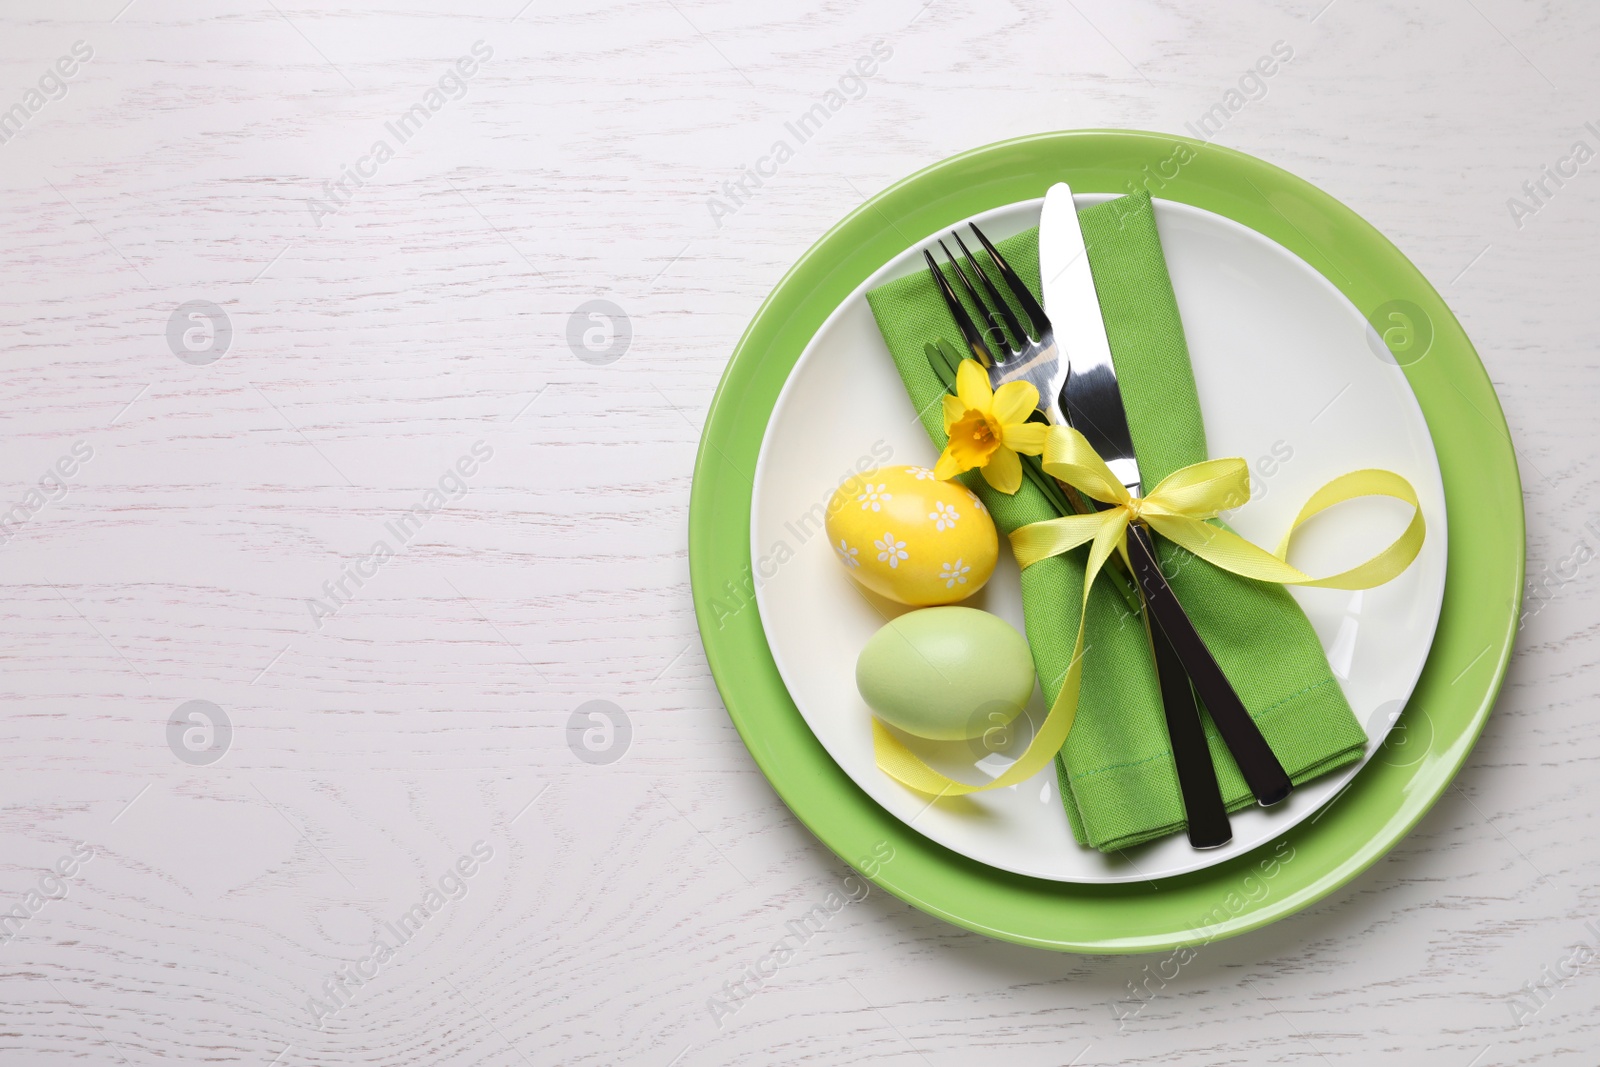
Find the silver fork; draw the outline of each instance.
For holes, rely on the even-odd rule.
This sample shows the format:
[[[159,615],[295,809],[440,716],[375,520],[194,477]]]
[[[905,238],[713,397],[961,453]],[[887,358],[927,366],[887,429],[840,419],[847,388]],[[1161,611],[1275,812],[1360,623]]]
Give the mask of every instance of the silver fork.
[[[981,230],[969,224],[1032,324],[1035,336],[1028,335],[959,235],[951,233],[992,302],[985,305],[958,260],[939,242],[967,293],[991,324],[987,331],[979,331],[930,253],[924,250],[925,260],[973,356],[988,372],[992,389],[1014,380],[1028,380],[1039,392],[1040,410],[1053,425],[1068,423],[1059,401],[1070,373],[1070,364],[1060,358],[1049,317]],[[1176,651],[1159,626],[1149,626],[1147,612],[1140,612],[1152,650],[1185,818],[1187,839],[1196,850],[1223,846],[1232,840],[1231,825],[1209,753],[1196,696]],[[1094,506],[1084,498],[1069,494],[1075,506]],[[995,359],[996,350],[1005,352],[1004,360]],[[1007,329],[1018,343],[1008,341]],[[955,367],[946,370],[953,379]]]
[[[1149,627],[1177,769],[1189,819],[1191,840],[1198,847],[1227,840],[1230,835],[1189,680],[1194,682],[1260,803],[1275,804],[1293,788],[1273,753],[1168,586],[1147,535],[1135,529],[1129,539],[1142,592],[1151,606],[1157,625]],[[1033,329],[1026,331],[991,277],[958,234],[951,232],[965,259],[965,266],[939,241],[962,287],[989,326],[980,331],[931,254],[924,249],[926,263],[973,357],[986,369],[992,388],[1023,379],[1038,389],[1040,411],[1052,424],[1075,425],[1061,402],[1072,374],[1071,360],[1062,358],[1048,315],[998,249],[975,224],[967,224]],[[1114,475],[1137,494],[1140,480],[1136,456],[1097,444]],[[1119,401],[1096,410],[1109,410],[1123,423],[1117,427],[1079,426],[1092,443],[1130,440]]]

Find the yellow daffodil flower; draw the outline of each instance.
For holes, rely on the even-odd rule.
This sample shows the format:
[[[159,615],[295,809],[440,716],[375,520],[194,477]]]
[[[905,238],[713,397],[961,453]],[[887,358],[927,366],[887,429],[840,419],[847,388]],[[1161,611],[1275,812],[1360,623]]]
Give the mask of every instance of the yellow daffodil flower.
[[[1013,495],[1021,485],[1022,473],[1018,453],[1037,455],[1044,451],[1048,428],[1043,424],[1024,421],[1038,406],[1038,392],[1032,384],[1022,381],[1008,383],[996,391],[991,390],[985,370],[973,359],[965,359],[958,366],[956,395],[943,397],[945,431],[949,440],[935,467],[935,477],[945,481],[964,471],[980,468],[986,481],[998,491]]]

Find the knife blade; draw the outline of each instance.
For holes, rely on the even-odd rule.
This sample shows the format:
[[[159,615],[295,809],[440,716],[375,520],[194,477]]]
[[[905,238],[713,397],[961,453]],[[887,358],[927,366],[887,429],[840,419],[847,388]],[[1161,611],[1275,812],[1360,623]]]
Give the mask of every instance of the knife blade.
[[[1039,257],[1042,296],[1063,358],[1070,368],[1065,386],[1046,414],[1080,431],[1134,496],[1142,495],[1142,479],[1101,308],[1071,189],[1065,182],[1048,189],[1040,220]],[[1286,799],[1294,786],[1167,583],[1148,527],[1138,522],[1129,525],[1129,556],[1155,626],[1182,665],[1194,687],[1188,701],[1165,698],[1175,683],[1163,686],[1163,703],[1187,811],[1192,794],[1201,819],[1208,825],[1215,822],[1215,776],[1197,714],[1178,710],[1198,696],[1234,757],[1258,803],[1266,807]],[[1154,639],[1159,669],[1166,650]]]

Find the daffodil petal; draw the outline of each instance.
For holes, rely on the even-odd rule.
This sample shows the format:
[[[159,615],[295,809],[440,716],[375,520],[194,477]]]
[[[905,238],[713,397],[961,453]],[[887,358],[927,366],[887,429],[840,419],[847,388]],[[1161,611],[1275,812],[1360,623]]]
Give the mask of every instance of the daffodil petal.
[[[989,410],[993,397],[993,393],[989,384],[987,373],[975,360],[967,359],[959,363],[957,375],[957,395],[966,408],[977,409],[983,411]]]
[[[995,391],[991,408],[991,413],[999,423],[1006,426],[1023,422],[1039,406],[1039,395],[1035,386],[1028,381],[1015,381],[1003,385]]]
[[[950,449],[946,448],[939,458],[934,469],[935,478],[942,481],[948,481],[962,472],[963,468]]]
[[[1008,423],[1003,426],[1002,444],[1019,453],[1030,455],[1039,455],[1044,451],[1049,428],[1044,423]]]
[[[1022,478],[1021,463],[1016,453],[1009,448],[1002,446],[995,450],[982,470],[983,476],[993,488],[1008,495],[1016,493],[1020,486]]]
[[[957,397],[946,394],[942,397],[944,424],[944,430],[947,437],[948,437],[954,424],[965,414],[967,408]]]

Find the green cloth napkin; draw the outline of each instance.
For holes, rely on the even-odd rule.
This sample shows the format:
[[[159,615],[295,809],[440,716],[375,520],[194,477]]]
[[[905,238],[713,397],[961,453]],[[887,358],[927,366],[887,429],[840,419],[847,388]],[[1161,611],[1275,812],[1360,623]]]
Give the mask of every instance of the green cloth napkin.
[[[1153,662],[1144,627],[1107,575],[1091,590],[1080,704],[1073,729],[1057,760],[1063,802],[1078,842],[1109,852],[1182,830],[1184,818]],[[1159,541],[1170,583],[1280,761],[1297,785],[1360,758],[1366,739],[1330,669],[1315,632],[1286,588],[1228,574],[1166,541]],[[1148,194],[1141,192],[1078,212],[1146,488],[1175,470],[1209,458],[1191,365]],[[957,327],[927,272],[919,272],[868,292],[868,301],[926,431],[941,449],[946,442],[938,396],[944,391],[923,354],[925,343],[944,337],[964,350]],[[1047,700],[1053,700],[1065,672],[1077,627],[1087,547],[1036,564],[1021,574],[1027,635]],[[997,493],[974,470],[962,478],[982,498],[1003,533],[1056,514],[1029,480],[1013,497]],[[1254,802],[1237,766],[1207,716],[1205,727],[1225,803],[1233,811]],[[1037,228],[999,243],[1001,253],[1038,293]]]

